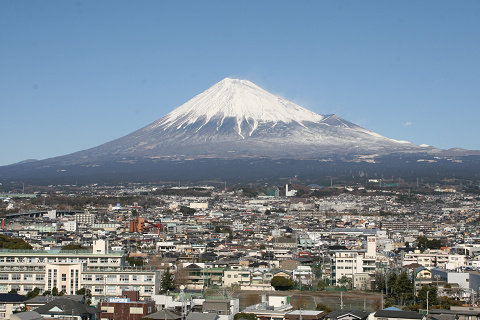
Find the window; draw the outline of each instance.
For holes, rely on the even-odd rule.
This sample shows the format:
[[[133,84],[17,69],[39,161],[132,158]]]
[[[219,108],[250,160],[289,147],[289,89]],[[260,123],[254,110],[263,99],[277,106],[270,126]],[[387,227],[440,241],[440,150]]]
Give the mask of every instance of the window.
[[[19,274],[12,274],[12,279],[13,281],[17,281],[21,280],[21,275]]]
[[[15,258],[13,257],[7,257],[6,260],[7,263],[11,263],[15,262]]]
[[[114,306],[103,306],[101,307],[102,311],[102,312],[109,313],[114,313]]]
[[[96,287],[95,289],[95,293],[98,293],[103,294],[104,290],[104,288],[102,287]]]
[[[117,276],[115,275],[107,275],[107,282],[116,282],[117,280]]]
[[[24,274],[24,281],[32,281],[33,279],[33,275],[31,274]]]
[[[153,287],[149,286],[145,286],[144,289],[144,293],[153,293]]]
[[[18,292],[22,290],[21,289],[19,285],[12,285],[11,288],[11,290],[14,290]]]
[[[83,275],[83,280],[86,281],[92,281],[92,275]]]
[[[130,307],[130,314],[143,314],[143,308],[141,307]]]
[[[137,280],[138,282],[138,276],[136,275],[132,275],[132,281],[136,282]]]
[[[100,261],[100,263],[104,264],[108,264],[108,258],[101,258]]]
[[[104,275],[95,275],[95,281],[104,281]]]
[[[90,258],[89,261],[91,263],[98,263],[98,258]]]
[[[67,289],[66,285],[62,285],[61,287],[61,291],[65,293],[66,293]]]
[[[67,275],[66,274],[62,274],[61,276],[61,280],[64,281],[68,280],[67,279]]]
[[[153,282],[153,278],[155,278],[151,275],[146,275],[145,277],[145,281],[148,282]]]
[[[107,286],[107,292],[110,293],[116,293],[117,291],[117,287],[115,286]]]
[[[37,274],[35,277],[35,280],[38,281],[44,281],[45,279],[45,275],[41,274]]]
[[[127,282],[129,281],[129,276],[127,275],[120,275],[120,281]]]
[[[8,280],[8,274],[0,274],[0,280]]]

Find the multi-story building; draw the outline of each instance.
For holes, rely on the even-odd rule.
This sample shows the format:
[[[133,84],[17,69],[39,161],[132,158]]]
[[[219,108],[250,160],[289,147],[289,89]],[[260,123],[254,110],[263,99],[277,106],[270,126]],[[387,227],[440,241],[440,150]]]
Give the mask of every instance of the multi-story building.
[[[95,214],[91,213],[87,210],[86,210],[82,213],[76,213],[74,216],[75,221],[79,224],[86,225],[91,225],[94,223],[95,219]]]
[[[70,232],[76,232],[77,230],[77,222],[75,221],[66,221],[63,225],[64,230]]]
[[[225,287],[229,287],[233,285],[249,285],[251,282],[251,271],[246,269],[243,267],[239,265],[233,265],[228,269],[224,270],[223,281],[223,286]]]
[[[312,270],[310,266],[298,266],[293,272],[293,280],[298,282],[302,285],[311,286],[313,282],[313,274]]]
[[[467,266],[467,256],[458,254],[452,254],[448,252],[444,251],[439,251],[421,252],[417,250],[414,252],[404,253],[402,257],[402,266],[409,265],[413,263],[417,263],[424,267],[428,268],[432,268],[436,267],[449,270],[455,270]]]
[[[122,291],[122,297],[106,298],[99,302],[98,308],[102,310],[101,320],[107,320],[122,319],[137,320],[155,312],[155,301],[152,299],[144,300],[140,300],[139,293],[136,291]]]
[[[334,286],[339,284],[339,280],[345,277],[351,280],[353,287],[356,273],[365,277],[368,275],[374,276],[376,269],[376,241],[375,237],[367,237],[367,245],[366,243],[367,250],[336,250],[330,253],[331,273],[330,283]],[[368,284],[370,281],[366,281]]]
[[[99,297],[118,296],[125,290],[132,290],[139,291],[142,297],[150,297],[159,291],[160,273],[152,268],[130,266],[126,263],[124,251],[108,251],[108,243],[102,239],[94,242],[93,251],[83,250],[68,251],[56,250],[0,250],[0,293],[5,293],[15,289],[19,294],[25,294],[37,287],[40,288],[40,292],[51,291],[55,288],[60,292],[71,295],[81,288],[90,290],[94,300]]]

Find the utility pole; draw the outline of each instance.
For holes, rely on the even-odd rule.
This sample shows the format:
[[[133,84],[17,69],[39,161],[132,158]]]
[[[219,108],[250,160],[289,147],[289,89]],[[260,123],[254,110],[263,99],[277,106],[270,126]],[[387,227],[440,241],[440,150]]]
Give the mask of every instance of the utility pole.
[[[427,311],[427,315],[428,317],[429,305],[429,292],[427,289],[427,302],[426,300],[427,306],[426,305],[427,310],[425,311]]]

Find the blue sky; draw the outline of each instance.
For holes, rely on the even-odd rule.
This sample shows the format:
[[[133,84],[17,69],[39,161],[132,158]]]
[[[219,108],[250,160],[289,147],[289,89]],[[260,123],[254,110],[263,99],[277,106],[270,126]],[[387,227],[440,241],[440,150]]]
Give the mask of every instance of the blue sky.
[[[28,159],[44,159],[93,147],[125,135],[158,119],[225,77],[248,79],[267,90],[321,114],[334,114],[390,138],[445,148],[480,149],[480,1],[207,1],[68,1],[63,0],[11,1],[0,1],[0,134],[2,141],[0,166]]]

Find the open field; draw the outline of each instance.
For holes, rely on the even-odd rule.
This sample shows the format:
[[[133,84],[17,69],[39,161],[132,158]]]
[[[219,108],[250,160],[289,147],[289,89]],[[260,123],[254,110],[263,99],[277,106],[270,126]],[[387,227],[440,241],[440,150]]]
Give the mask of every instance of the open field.
[[[336,309],[340,309],[340,304],[341,296],[343,296],[344,309],[357,309],[362,310],[365,308],[367,312],[373,311],[379,308],[381,303],[381,294],[377,292],[351,291],[341,293],[339,292],[315,292],[290,290],[291,291],[281,291],[265,292],[266,295],[273,295],[290,296],[292,305],[297,309],[315,309],[315,305],[318,303],[323,303],[335,310]],[[261,291],[234,291],[232,296],[240,298],[240,310],[243,310],[246,306],[261,302],[261,295],[265,293]]]

